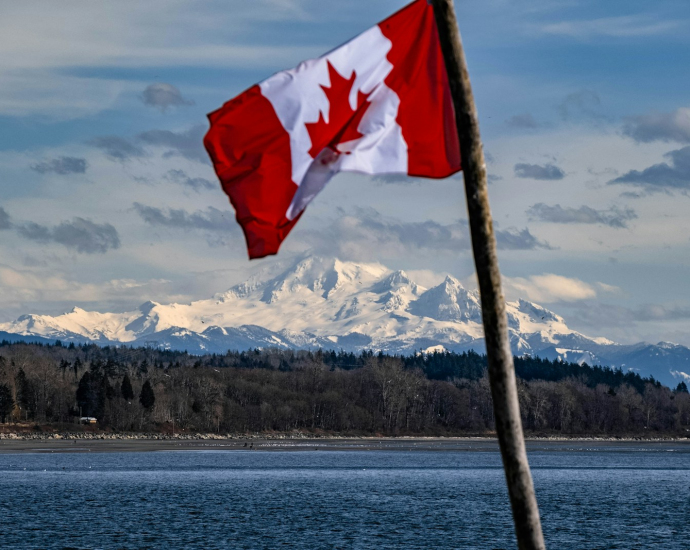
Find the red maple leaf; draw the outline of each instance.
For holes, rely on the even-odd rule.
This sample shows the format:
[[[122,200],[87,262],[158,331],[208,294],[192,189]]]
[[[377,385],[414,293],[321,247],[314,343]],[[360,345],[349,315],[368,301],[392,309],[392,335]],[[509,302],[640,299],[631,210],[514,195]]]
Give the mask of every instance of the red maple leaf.
[[[305,124],[311,139],[312,145],[309,153],[314,159],[327,147],[336,153],[350,154],[337,148],[339,144],[359,139],[364,136],[358,130],[359,124],[371,103],[367,100],[370,94],[358,92],[357,107],[353,110],[350,104],[349,97],[356,78],[355,70],[347,80],[335,70],[331,63],[327,61],[331,87],[320,85],[329,100],[328,122],[326,122],[322,112],[319,113],[319,118],[317,122]]]

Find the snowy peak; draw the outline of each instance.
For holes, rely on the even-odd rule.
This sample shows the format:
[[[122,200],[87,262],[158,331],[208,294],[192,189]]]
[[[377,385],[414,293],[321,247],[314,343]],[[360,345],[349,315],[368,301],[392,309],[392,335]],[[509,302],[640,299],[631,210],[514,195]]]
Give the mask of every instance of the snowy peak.
[[[12,324],[13,332],[24,335],[29,334],[42,334],[48,330],[56,328],[55,324],[51,323],[52,319],[49,317],[31,314],[26,314],[21,316]]]
[[[392,271],[381,265],[307,256],[284,268],[273,265],[244,282],[213,298],[185,304],[147,302],[132,311],[123,313],[102,313],[75,308],[59,316],[25,315],[10,323],[0,324],[0,332],[12,335],[71,341],[91,341],[104,344],[152,345],[201,353],[258,347],[343,349],[350,351],[369,349],[406,354],[426,350],[444,349],[449,351],[484,350],[481,308],[478,292],[465,289],[456,278],[448,276],[438,285],[429,289],[419,286],[403,271]],[[591,338],[570,329],[563,318],[543,307],[525,300],[506,303],[511,345],[514,352],[579,362],[600,363],[643,370],[647,364],[662,365],[666,376],[690,376],[690,349],[665,342],[622,347],[604,338]],[[661,380],[665,374],[656,371],[654,376]]]
[[[155,307],[161,305],[157,303],[152,301],[148,301],[139,306],[139,311],[144,315],[149,315]]]
[[[521,299],[508,305],[516,307],[514,308],[521,313],[527,315],[530,321],[535,322],[545,321],[548,322],[565,323],[564,319],[547,309],[531,302]]]
[[[389,274],[371,286],[370,292],[380,296],[377,301],[381,306],[382,310],[389,313],[394,311],[405,312],[412,301],[417,299],[422,294],[425,289],[421,287],[411,280],[404,271],[399,270]]]
[[[376,264],[363,264],[352,262],[343,262],[337,259],[328,259],[317,257],[309,257],[301,260],[279,275],[262,286],[257,284],[257,291],[260,287],[263,292],[260,300],[265,303],[271,304],[294,295],[312,294],[323,299],[328,299],[335,293],[342,290],[351,292],[368,285],[379,279],[388,270],[384,267]]]
[[[408,288],[413,292],[418,292],[419,286],[410,279],[404,271],[398,270],[389,274],[377,282],[371,287],[371,291],[377,293],[384,293],[399,290],[401,287]]]
[[[441,321],[470,322],[481,323],[481,308],[478,293],[466,290],[459,281],[448,275],[441,284],[428,290],[422,294],[420,298],[411,304],[409,310],[413,314]]]

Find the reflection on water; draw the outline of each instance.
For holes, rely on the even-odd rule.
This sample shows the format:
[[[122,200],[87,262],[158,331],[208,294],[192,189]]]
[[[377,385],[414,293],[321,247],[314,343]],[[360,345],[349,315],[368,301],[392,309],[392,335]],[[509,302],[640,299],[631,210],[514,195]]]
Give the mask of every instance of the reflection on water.
[[[0,455],[0,548],[153,548],[377,548],[515,548],[511,520],[499,454],[492,449],[477,447],[444,452],[374,451],[333,451],[265,452],[235,451]],[[592,445],[568,443],[532,445],[530,458],[549,549],[687,549],[690,545],[690,446],[678,444]]]

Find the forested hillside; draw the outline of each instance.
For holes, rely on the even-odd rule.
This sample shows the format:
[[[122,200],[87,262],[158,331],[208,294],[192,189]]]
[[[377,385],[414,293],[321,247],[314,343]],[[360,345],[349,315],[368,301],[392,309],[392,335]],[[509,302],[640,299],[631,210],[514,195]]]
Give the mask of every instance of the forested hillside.
[[[0,419],[6,432],[15,424],[53,425],[65,430],[82,416],[96,417],[99,428],[123,431],[176,431],[239,433],[266,431],[319,431],[350,434],[383,434],[452,435],[489,433],[493,430],[492,404],[486,370],[486,357],[475,353],[436,353],[405,357],[380,354],[260,350],[220,355],[193,356],[186,353],[144,348],[23,344],[0,343]],[[532,432],[586,435],[615,435],[690,434],[690,396],[684,383],[672,390],[640,375],[604,368],[525,357],[515,359],[525,429]]]

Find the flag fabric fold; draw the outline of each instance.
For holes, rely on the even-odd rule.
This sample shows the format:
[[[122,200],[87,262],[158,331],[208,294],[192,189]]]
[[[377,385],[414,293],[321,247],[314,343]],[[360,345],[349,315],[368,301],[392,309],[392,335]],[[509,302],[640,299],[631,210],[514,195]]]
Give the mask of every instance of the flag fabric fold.
[[[245,234],[250,258],[259,258],[276,253],[306,207],[336,173],[346,171],[374,174],[396,173],[419,177],[444,178],[461,169],[455,118],[432,7],[426,0],[416,0],[392,16],[320,58],[303,62],[294,69],[280,72],[250,88],[209,115],[210,127],[204,142],[222,186],[234,207],[237,219]]]

